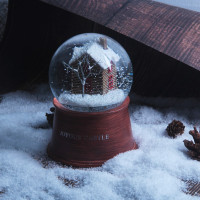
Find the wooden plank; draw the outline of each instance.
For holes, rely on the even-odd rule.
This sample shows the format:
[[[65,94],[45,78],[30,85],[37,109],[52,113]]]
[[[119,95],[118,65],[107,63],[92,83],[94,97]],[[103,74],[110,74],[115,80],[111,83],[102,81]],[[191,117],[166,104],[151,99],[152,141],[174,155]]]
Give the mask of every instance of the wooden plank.
[[[200,13],[188,10],[167,5],[149,0],[113,0],[105,1],[91,0],[77,0],[73,1],[67,0],[58,1],[48,0],[41,0],[44,2],[52,4],[68,11],[84,17],[105,26],[134,40],[138,41],[155,49],[156,50],[165,54],[190,66],[200,70]]]
[[[147,0],[139,2],[138,0],[133,0],[117,13],[107,25],[110,28],[125,35],[143,43],[149,46],[174,58],[183,62],[200,70],[200,13],[184,10],[186,9],[176,9],[175,7],[167,6],[153,2],[147,1]]]
[[[115,15],[115,14],[121,7],[129,1],[127,0],[100,0],[102,1],[94,0],[46,0],[40,0],[42,1],[55,6],[71,12],[91,20],[97,23],[105,25],[107,21]]]
[[[190,180],[184,181],[186,180],[182,181],[185,182],[187,186],[187,191],[184,192],[187,194],[189,194],[193,196],[200,196],[200,183],[198,182],[196,182],[192,180]]]

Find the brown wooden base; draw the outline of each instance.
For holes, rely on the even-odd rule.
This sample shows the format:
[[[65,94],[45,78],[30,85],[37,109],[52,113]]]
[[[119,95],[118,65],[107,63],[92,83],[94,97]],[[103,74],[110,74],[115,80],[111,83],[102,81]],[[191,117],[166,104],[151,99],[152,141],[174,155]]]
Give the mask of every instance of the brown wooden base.
[[[53,159],[62,163],[68,165],[75,167],[94,167],[101,166],[104,162],[120,153],[134,149],[138,148],[137,147],[132,135],[130,120],[128,109],[129,101],[130,101],[128,96],[123,103],[119,106],[113,109],[101,112],[89,113],[72,111],[67,109],[58,102],[56,98],[54,98],[55,112],[53,128],[53,132],[51,141],[48,146],[47,151],[48,155]]]

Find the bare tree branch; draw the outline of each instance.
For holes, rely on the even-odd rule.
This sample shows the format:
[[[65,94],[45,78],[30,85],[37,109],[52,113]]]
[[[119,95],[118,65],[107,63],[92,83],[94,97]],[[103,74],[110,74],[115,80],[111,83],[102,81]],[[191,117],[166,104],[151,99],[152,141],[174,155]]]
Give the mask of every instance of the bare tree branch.
[[[99,75],[102,71],[102,69],[101,69],[96,73],[92,71],[95,66],[96,66],[98,62],[97,62],[92,65],[89,64],[91,64],[89,58],[89,57],[86,53],[86,55],[78,59],[78,65],[77,69],[75,68],[74,68],[65,62],[63,60],[62,65],[63,63],[64,67],[71,70],[76,74],[82,85],[82,96],[84,96],[85,92],[85,85],[88,78],[92,75],[97,76],[95,75]]]
[[[69,65],[63,61],[64,62],[62,62],[65,68],[68,68],[77,73],[78,73],[78,70],[73,68]]]

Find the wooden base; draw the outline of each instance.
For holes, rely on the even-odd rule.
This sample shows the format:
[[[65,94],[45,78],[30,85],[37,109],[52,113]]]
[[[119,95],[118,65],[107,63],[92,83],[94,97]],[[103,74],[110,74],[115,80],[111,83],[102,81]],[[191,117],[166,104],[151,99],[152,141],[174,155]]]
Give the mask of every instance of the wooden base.
[[[55,112],[53,128],[53,132],[51,141],[48,146],[47,151],[48,155],[53,159],[62,163],[68,165],[75,167],[94,167],[101,166],[104,162],[120,153],[138,148],[133,138],[131,128],[129,113],[128,114],[129,97],[127,97],[123,103],[119,106],[113,109],[101,112],[89,113],[72,111],[67,109],[58,102],[56,98],[54,98]]]

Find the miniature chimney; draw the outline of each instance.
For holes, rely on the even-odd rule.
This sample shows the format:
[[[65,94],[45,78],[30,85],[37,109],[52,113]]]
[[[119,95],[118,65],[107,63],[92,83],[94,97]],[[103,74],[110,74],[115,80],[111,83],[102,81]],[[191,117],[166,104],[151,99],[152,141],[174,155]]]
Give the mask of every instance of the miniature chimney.
[[[107,44],[107,40],[104,36],[104,38],[101,37],[100,39],[100,43],[102,46],[104,50],[108,49]]]

